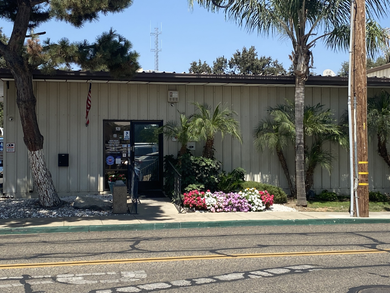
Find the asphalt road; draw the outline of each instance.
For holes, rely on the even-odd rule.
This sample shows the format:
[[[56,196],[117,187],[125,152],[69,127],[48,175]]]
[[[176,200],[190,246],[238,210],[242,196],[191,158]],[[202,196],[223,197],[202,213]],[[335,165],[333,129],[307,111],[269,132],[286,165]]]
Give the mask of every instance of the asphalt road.
[[[390,291],[390,233],[388,224],[360,225],[349,225],[252,227],[236,228],[164,230],[131,232],[127,231],[104,232],[13,235],[0,236],[1,255],[0,260],[0,292],[96,292],[100,293],[123,292],[292,292],[382,293]]]

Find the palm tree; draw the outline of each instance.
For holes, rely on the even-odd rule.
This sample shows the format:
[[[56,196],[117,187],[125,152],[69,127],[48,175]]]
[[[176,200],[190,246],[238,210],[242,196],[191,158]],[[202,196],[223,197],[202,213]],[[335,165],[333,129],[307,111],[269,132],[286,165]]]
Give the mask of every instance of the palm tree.
[[[373,97],[368,99],[368,113],[367,118],[369,135],[372,137],[375,136],[377,137],[377,149],[378,153],[384,160],[390,168],[390,156],[387,149],[387,145],[388,139],[390,135],[390,95],[387,91],[382,91],[381,93]]]
[[[195,137],[200,138],[206,140],[203,151],[203,157],[208,158],[214,158],[214,139],[217,132],[220,132],[223,138],[225,134],[230,134],[241,142],[242,142],[241,137],[239,133],[239,122],[232,117],[237,114],[233,111],[227,108],[220,110],[220,104],[217,105],[213,112],[211,112],[207,104],[202,105],[196,102],[194,104],[199,111],[199,113],[195,113],[192,118],[192,122],[189,129],[191,133],[193,133]]]
[[[295,79],[295,113],[296,135],[295,143],[296,157],[296,170],[297,206],[306,206],[305,185],[304,134],[303,123],[305,92],[305,83],[309,76],[309,71],[313,64],[313,56],[311,50],[319,40],[323,40],[328,47],[336,49],[348,49],[350,25],[350,1],[344,0],[251,0],[230,0],[224,9],[227,16],[237,22],[240,26],[244,26],[251,31],[256,30],[261,34],[275,33],[287,38],[291,41],[293,50],[290,58],[293,64]],[[368,52],[375,52],[385,45],[388,36],[385,30],[379,27],[372,19],[386,14],[386,10],[389,4],[390,0],[366,0],[368,23],[367,21]],[[223,1],[213,0],[196,0],[199,4],[212,10],[218,9],[215,4]],[[191,6],[195,0],[189,0]]]
[[[290,196],[295,198],[296,196],[295,182],[293,177],[291,176],[283,150],[294,138],[295,129],[293,130],[294,126],[288,116],[289,113],[282,110],[280,111],[275,111],[272,107],[268,110],[270,117],[269,117],[260,121],[254,132],[255,144],[259,151],[262,151],[267,146],[272,152],[275,151],[278,157],[287,180],[290,192]],[[281,105],[277,108],[283,109],[285,105]]]
[[[308,105],[304,107],[304,118],[303,122],[304,126],[305,172],[305,194],[310,190],[313,184],[314,174],[315,168],[319,165],[330,172],[333,157],[330,152],[323,149],[323,144],[328,141],[336,142],[343,146],[347,146],[347,139],[334,120],[330,109],[323,109],[324,105],[318,104],[316,105]],[[255,144],[260,148],[266,147],[276,151],[279,160],[281,164],[289,186],[291,196],[296,196],[296,190],[287,165],[283,151],[283,148],[287,146],[291,140],[294,140],[296,136],[295,117],[295,113],[294,104],[287,101],[287,103],[273,107],[269,107],[268,112],[272,119],[266,119],[261,121],[255,131]]]
[[[309,192],[314,182],[314,174],[315,168],[319,165],[330,173],[331,167],[331,163],[334,158],[330,152],[323,149],[323,144],[326,142],[334,142],[339,144],[344,147],[347,147],[347,137],[333,118],[333,114],[330,109],[324,109],[324,105],[320,104],[311,106],[307,105],[304,109],[304,118],[305,152],[305,189],[306,193]],[[311,137],[311,145],[307,144],[308,137]]]
[[[175,121],[168,121],[164,126],[160,127],[158,131],[159,133],[163,133],[168,139],[172,138],[176,138],[178,142],[182,143],[181,144],[181,147],[179,152],[179,156],[184,155],[187,151],[187,145],[190,140],[195,140],[195,137],[192,136],[189,130],[191,117],[187,118],[185,114],[179,112],[180,114],[180,124],[179,124]]]

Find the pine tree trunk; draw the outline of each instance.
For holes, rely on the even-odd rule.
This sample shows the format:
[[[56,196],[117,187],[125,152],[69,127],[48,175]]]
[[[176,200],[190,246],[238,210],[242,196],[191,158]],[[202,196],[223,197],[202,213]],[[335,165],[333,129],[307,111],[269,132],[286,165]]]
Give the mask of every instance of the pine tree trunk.
[[[10,68],[15,80],[17,91],[17,101],[24,137],[25,146],[27,146],[30,164],[34,178],[35,184],[38,189],[40,204],[45,207],[55,207],[60,205],[61,201],[56,191],[49,171],[44,160],[43,151],[43,143],[44,139],[40,132],[37,121],[36,110],[36,99],[33,93],[32,75],[27,65],[27,61],[13,53],[13,57],[6,61],[11,65]]]
[[[46,165],[44,158],[44,154],[43,149],[36,151],[28,151],[28,156],[34,180],[38,189],[40,205],[44,207],[55,207],[59,206],[62,202],[58,196],[53,183],[51,175]]]
[[[297,75],[296,77],[295,100],[295,116],[296,138],[296,144],[295,148],[296,154],[296,161],[295,159],[296,167],[296,180],[297,202],[297,206],[307,206],[307,203],[305,189],[305,167],[304,144],[304,128],[303,124],[304,110],[304,100],[305,80]]]

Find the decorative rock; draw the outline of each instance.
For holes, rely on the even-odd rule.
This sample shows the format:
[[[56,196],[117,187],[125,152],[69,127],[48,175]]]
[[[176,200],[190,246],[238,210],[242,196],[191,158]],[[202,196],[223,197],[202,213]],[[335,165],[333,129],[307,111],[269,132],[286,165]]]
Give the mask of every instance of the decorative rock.
[[[111,209],[111,204],[95,197],[81,196],[77,196],[73,204],[73,207],[77,209],[82,209],[97,210],[102,211]]]

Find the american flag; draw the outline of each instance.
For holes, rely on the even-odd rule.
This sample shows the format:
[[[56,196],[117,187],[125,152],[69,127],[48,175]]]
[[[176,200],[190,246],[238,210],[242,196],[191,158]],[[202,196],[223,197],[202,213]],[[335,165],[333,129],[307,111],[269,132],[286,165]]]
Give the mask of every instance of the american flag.
[[[86,102],[86,126],[90,125],[89,124],[89,117],[88,117],[90,109],[91,109],[91,82],[89,88],[89,89]]]

